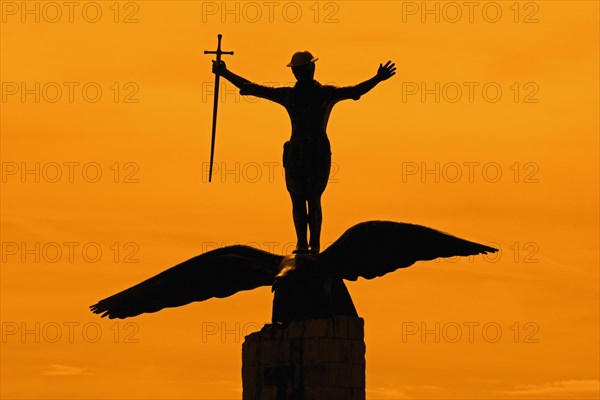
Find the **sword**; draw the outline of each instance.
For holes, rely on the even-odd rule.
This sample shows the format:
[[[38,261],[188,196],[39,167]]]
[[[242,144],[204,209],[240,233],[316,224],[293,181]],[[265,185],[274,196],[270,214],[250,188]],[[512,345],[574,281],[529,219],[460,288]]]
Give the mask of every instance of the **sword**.
[[[218,107],[218,99],[220,76],[219,74],[215,74],[214,102],[213,111],[212,133],[211,144],[210,158],[209,175],[209,182],[211,182],[212,176],[213,165],[214,151],[216,132],[217,113]],[[232,51],[221,51],[221,44],[222,34],[218,34],[218,45],[216,51],[209,51],[205,50],[203,54],[216,54],[216,61],[218,64],[221,60],[221,55],[224,54],[232,55],[235,53]]]

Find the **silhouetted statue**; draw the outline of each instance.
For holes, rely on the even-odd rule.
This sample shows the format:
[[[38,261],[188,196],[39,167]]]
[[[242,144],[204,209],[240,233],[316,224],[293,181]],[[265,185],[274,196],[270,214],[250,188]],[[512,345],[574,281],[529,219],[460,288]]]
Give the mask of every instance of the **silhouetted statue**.
[[[348,230],[335,242],[318,256],[304,255],[280,256],[242,245],[225,247],[202,254],[173,267],[141,283],[105,299],[90,307],[93,312],[112,319],[132,317],[144,313],[152,313],[167,307],[176,307],[197,301],[203,301],[213,297],[221,298],[230,296],[239,291],[252,289],[262,286],[272,286],[274,295],[272,319],[274,323],[323,318],[335,315],[358,316],[343,280],[372,279],[411,265],[418,261],[432,260],[439,257],[447,257],[494,253],[497,249],[458,238],[424,226],[386,221],[370,221],[358,224]]]
[[[283,163],[285,170],[286,185],[291,197],[293,209],[293,218],[297,239],[297,246],[294,253],[305,253],[318,254],[320,250],[320,234],[322,221],[321,196],[328,182],[331,164],[331,150],[326,130],[330,113],[334,105],[339,101],[349,99],[357,100],[380,82],[388,79],[395,74],[395,65],[389,61],[384,65],[380,65],[375,76],[355,86],[347,87],[337,87],[329,85],[322,85],[314,79],[315,65],[316,58],[308,51],[296,52],[287,66],[291,68],[298,82],[292,87],[284,87],[276,88],[258,85],[229,71],[223,61],[213,61],[213,72],[225,78],[239,88],[242,95],[252,95],[273,101],[285,107],[291,120],[292,131],[290,140],[284,144]],[[310,229],[310,250],[307,238],[307,223]]]

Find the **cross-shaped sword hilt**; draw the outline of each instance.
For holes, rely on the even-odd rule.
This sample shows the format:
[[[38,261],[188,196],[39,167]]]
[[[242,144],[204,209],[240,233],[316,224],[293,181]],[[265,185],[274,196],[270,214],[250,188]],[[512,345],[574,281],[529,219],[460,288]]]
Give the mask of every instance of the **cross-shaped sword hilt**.
[[[228,55],[232,55],[235,53],[232,51],[222,51],[221,48],[221,44],[222,34],[218,34],[218,43],[217,50],[213,51],[206,50],[205,49],[204,54],[216,54],[216,60],[217,62],[221,60],[221,55],[225,54]]]
[[[209,181],[211,183],[213,166],[214,150],[216,131],[216,124],[218,104],[219,82],[220,75],[216,73],[215,80],[214,96],[213,117],[212,133],[211,144],[210,161],[209,172]],[[229,55],[233,55],[235,53],[232,51],[221,51],[221,44],[222,34],[218,34],[218,45],[216,51],[211,51],[205,50],[203,54],[216,54],[216,61],[218,65],[221,60],[221,55],[225,54]]]

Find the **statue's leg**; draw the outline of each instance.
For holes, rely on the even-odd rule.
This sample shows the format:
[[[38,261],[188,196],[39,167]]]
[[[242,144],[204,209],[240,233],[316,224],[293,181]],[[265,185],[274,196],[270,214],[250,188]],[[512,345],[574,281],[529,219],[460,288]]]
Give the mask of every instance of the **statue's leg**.
[[[310,231],[310,252],[313,254],[318,254],[320,251],[320,237],[322,222],[321,194],[310,197],[308,201],[308,220]]]
[[[315,148],[315,152],[313,153],[314,159],[312,167],[312,185],[308,199],[308,208],[310,235],[310,252],[315,255],[320,253],[320,238],[322,222],[322,216],[321,197],[326,188],[328,182],[331,166],[331,151],[328,141],[324,141]]]
[[[286,187],[291,197],[293,209],[293,219],[297,237],[297,246],[294,253],[308,253],[307,228],[308,222],[307,199],[310,185],[309,162],[302,142],[295,142],[289,141],[284,147],[284,163]]]
[[[306,200],[302,197],[298,195],[290,194],[291,195],[293,210],[292,210],[295,229],[297,237],[297,241],[296,252],[300,253],[304,253],[308,251],[307,234],[307,228],[308,218],[306,204]]]

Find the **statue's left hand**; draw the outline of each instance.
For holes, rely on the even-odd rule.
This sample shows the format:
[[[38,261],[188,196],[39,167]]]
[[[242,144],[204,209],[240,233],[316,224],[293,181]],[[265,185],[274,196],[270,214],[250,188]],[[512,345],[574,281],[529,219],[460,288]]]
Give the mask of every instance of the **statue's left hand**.
[[[377,72],[377,77],[382,81],[386,80],[395,75],[396,71],[395,63],[390,62],[389,60],[385,65],[380,64],[379,68]]]

